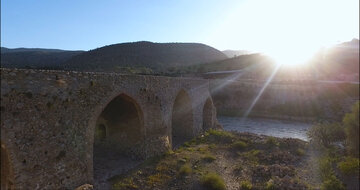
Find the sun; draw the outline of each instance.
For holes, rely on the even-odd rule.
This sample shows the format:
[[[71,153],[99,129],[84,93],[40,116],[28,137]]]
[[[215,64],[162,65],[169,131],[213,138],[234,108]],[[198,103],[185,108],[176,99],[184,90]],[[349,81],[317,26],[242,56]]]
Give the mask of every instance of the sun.
[[[279,47],[275,46],[270,50],[269,50],[263,54],[269,55],[268,56],[277,64],[287,67],[301,67],[307,65],[309,62],[311,60],[318,50],[318,48],[314,47],[310,47],[302,48],[298,46],[281,46]]]
[[[276,64],[278,64],[282,66],[289,67],[298,67],[306,64],[307,62],[307,60],[304,55],[287,55],[283,54],[281,55],[270,55],[270,56]]]

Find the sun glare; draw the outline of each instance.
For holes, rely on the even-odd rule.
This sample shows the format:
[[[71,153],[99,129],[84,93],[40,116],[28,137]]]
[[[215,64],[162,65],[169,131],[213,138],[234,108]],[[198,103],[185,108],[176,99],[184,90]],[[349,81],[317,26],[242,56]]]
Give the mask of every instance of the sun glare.
[[[336,0],[332,1],[322,0],[296,0],[292,1],[284,0],[275,0],[271,1],[263,0],[252,0],[250,1],[238,1],[234,4],[233,9],[228,11],[227,15],[219,23],[214,24],[213,28],[205,40],[208,44],[213,45],[221,49],[245,49],[254,52],[262,52],[271,57],[280,64],[285,65],[301,65],[305,63],[321,48],[330,46],[341,42],[348,41],[359,35],[358,29],[359,25],[358,10],[359,0]]]
[[[264,53],[265,54],[272,58],[274,62],[278,64],[283,66],[296,67],[302,66],[308,64],[309,60],[313,57],[318,50],[315,48],[308,48],[306,49],[296,48],[289,47],[284,49],[280,47],[276,49],[274,46],[274,50],[270,50]]]

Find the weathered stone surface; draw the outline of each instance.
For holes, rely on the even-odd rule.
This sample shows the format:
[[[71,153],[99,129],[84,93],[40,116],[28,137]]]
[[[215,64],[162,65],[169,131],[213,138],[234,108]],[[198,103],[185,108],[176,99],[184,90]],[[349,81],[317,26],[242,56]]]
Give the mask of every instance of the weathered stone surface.
[[[104,108],[117,96],[124,94],[132,98],[137,104],[142,113],[142,125],[145,137],[137,150],[144,158],[160,154],[171,148],[172,109],[176,98],[180,91],[186,92],[190,98],[193,118],[192,135],[200,134],[203,130],[203,114],[205,102],[211,100],[208,81],[197,79],[113,74],[109,73],[97,73],[29,70],[7,69],[1,69],[1,143],[6,146],[10,163],[13,173],[14,185],[16,189],[74,189],[83,184],[93,184],[93,150],[95,125]],[[206,125],[217,127],[216,112],[214,106],[210,106],[212,116],[207,115]]]

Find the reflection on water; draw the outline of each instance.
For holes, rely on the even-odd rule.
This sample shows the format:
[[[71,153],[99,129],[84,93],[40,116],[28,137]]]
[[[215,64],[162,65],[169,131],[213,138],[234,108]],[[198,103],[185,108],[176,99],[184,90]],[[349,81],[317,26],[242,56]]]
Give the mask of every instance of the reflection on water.
[[[248,132],[252,133],[278,137],[297,138],[303,140],[308,141],[308,137],[306,135],[307,130],[311,127],[311,123],[294,122],[290,121],[276,120],[257,118],[248,118],[244,120],[239,117],[229,117],[219,116],[218,119],[223,126],[225,130],[231,131]]]

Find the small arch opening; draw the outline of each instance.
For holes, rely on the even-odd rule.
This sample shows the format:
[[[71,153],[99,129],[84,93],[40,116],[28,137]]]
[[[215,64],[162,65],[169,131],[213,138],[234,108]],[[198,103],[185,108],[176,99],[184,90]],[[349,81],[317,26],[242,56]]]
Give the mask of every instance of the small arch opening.
[[[109,184],[108,184],[107,180],[112,177],[123,173],[134,167],[142,161],[142,144],[144,141],[144,137],[143,114],[137,102],[133,99],[125,94],[122,94],[114,98],[110,103],[109,102],[98,117],[94,129],[93,160],[95,187],[97,189],[107,189]]]

